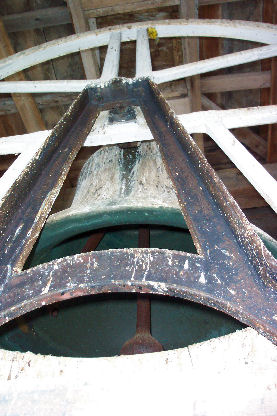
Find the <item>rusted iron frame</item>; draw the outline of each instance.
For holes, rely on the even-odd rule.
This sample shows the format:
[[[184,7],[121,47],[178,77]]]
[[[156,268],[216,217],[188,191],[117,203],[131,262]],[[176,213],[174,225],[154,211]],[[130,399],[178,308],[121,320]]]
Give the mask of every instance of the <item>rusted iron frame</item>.
[[[189,299],[212,307],[229,314],[268,337],[273,342],[277,344],[277,262],[267,250],[221,181],[173,113],[155,85],[147,79],[128,80],[116,79],[102,86],[86,88],[47,140],[37,157],[32,162],[25,173],[14,185],[0,210],[2,247],[0,260],[2,288],[0,318],[2,324],[20,315],[46,304],[91,293],[118,292],[156,293]],[[82,144],[99,111],[122,105],[136,105],[140,106],[161,152],[167,170],[171,178],[184,216],[198,251],[198,255],[155,249],[129,249],[87,253],[61,259],[20,272],[31,248],[46,219],[55,197],[78,150]]]

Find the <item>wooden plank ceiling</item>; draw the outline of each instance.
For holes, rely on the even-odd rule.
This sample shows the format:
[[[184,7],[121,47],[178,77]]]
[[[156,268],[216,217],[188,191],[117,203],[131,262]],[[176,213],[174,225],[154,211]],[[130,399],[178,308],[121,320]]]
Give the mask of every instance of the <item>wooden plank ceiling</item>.
[[[276,23],[277,15],[277,0],[271,0],[108,0],[50,0],[1,0],[0,40],[0,58],[48,41],[91,29],[141,21],[183,18],[205,18],[250,20]],[[207,110],[213,108],[227,109],[260,105],[277,104],[277,58],[235,67],[174,82],[170,85],[165,84],[161,87],[165,96],[178,114],[188,111],[188,101],[192,111]],[[52,128],[62,116],[76,95],[68,92],[68,94],[5,94],[0,95],[0,137]],[[249,217],[268,232],[277,237],[277,225],[272,210],[209,137],[196,134],[195,138],[203,150],[208,160],[221,177],[228,188]],[[250,42],[235,40],[219,40],[207,38],[185,40],[171,39],[150,40],[150,45],[153,69],[156,70],[244,49],[251,46]],[[91,50],[66,56],[37,65],[12,77],[19,80],[76,79],[97,78],[101,72],[107,47],[102,47],[98,50]],[[277,125],[237,129],[233,133],[267,169],[277,179]],[[74,162],[53,210],[62,209],[70,204],[80,170],[86,160],[96,149],[90,148],[83,148]],[[133,77],[135,68],[135,42],[129,42],[121,45],[119,76]],[[4,173],[16,156],[0,156],[0,174]],[[267,213],[267,221],[257,214],[262,210]],[[269,217],[273,217],[273,222],[268,222]]]

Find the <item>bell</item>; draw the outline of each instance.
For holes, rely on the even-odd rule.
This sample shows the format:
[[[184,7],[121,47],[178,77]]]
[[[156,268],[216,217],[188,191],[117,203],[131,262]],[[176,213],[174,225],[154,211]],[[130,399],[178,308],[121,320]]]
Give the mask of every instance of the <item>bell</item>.
[[[135,147],[106,146],[94,153],[87,161],[80,174],[74,198],[71,207],[50,216],[28,261],[28,268],[52,260],[85,251],[140,247],[162,248],[197,253],[180,208],[177,198],[164,166],[157,144],[153,142],[144,142]],[[111,294],[78,298],[42,308],[11,322],[0,329],[0,348],[61,356],[94,357],[157,351],[182,347],[241,329],[243,325],[229,316],[198,304],[166,297],[138,295],[126,294]],[[270,251],[277,256],[277,243],[259,229],[259,234]]]

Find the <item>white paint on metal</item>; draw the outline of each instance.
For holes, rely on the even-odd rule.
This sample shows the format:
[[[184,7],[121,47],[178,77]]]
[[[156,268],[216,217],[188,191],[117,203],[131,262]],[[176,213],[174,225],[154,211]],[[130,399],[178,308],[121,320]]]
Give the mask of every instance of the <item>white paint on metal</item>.
[[[119,67],[120,53],[121,32],[117,32],[115,33],[111,33],[105,60],[103,69],[101,77],[101,81],[107,81],[113,78],[118,76]]]
[[[136,77],[149,76],[151,75],[152,71],[151,55],[150,52],[148,36],[147,29],[138,29],[137,35],[136,48]]]

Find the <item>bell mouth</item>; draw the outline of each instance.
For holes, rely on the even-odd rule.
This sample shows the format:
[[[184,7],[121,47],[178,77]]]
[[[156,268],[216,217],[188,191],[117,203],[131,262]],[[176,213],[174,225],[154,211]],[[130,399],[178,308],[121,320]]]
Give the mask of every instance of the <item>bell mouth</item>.
[[[3,326],[0,330],[0,347],[8,350],[71,357],[106,357],[118,355],[123,344],[134,335],[136,324],[136,295],[129,293],[113,293],[81,297],[50,305],[27,314]],[[246,327],[238,321],[223,313],[196,303],[166,296],[151,295],[151,332],[154,338],[160,342],[165,350],[180,348],[232,333]],[[91,216],[91,231],[81,232],[82,228],[81,218],[76,215],[74,227],[69,229],[74,232],[69,238],[65,239],[66,220],[55,222],[57,228],[56,235],[60,238],[55,240],[50,238],[53,229],[45,227],[41,236],[42,242],[52,241],[52,246],[45,245],[40,242],[29,259],[29,266],[80,252],[90,236],[101,231],[104,235],[95,250],[105,250],[113,248],[137,247],[140,224],[126,225],[120,225],[104,228],[96,228],[95,224],[103,224],[106,220],[104,214],[100,217]],[[170,210],[166,212],[169,223],[181,224],[183,227],[163,226],[154,224],[148,225],[150,232],[150,246],[197,253],[194,244],[182,216],[175,211]],[[160,213],[152,211],[151,215],[139,216],[137,212],[128,213],[138,218],[166,219]],[[272,238],[267,240],[265,234],[261,232],[261,236],[267,245],[277,245]],[[118,214],[121,219],[127,218],[127,213],[122,210]]]
[[[37,354],[70,357],[78,357],[89,358],[118,356],[125,342],[135,334],[136,322],[136,294],[105,294],[82,297],[62,302],[41,308],[12,321],[0,328],[0,348],[12,351],[29,352]],[[246,327],[238,321],[222,313],[198,304],[178,299],[161,296],[151,296],[151,334],[163,347],[165,351],[183,347],[232,333]]]

